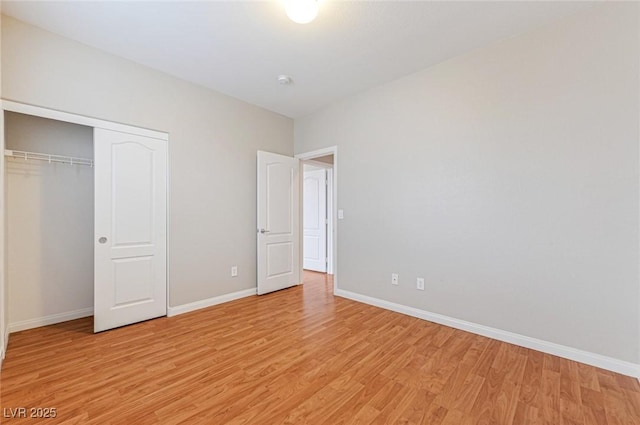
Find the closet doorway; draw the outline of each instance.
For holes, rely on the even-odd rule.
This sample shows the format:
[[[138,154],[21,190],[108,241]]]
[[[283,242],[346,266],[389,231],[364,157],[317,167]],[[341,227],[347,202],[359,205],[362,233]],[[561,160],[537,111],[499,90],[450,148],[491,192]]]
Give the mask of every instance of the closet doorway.
[[[4,304],[9,313],[8,328],[12,332],[92,315],[96,332],[166,315],[167,305],[167,134],[11,102],[3,101],[5,124],[5,214],[8,294]]]

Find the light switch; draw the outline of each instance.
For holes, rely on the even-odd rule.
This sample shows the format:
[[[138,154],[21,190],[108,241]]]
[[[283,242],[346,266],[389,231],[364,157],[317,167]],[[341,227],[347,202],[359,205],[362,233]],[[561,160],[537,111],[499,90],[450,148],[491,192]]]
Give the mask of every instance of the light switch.
[[[338,219],[343,219],[344,217],[344,213],[342,209],[339,209],[338,212]]]

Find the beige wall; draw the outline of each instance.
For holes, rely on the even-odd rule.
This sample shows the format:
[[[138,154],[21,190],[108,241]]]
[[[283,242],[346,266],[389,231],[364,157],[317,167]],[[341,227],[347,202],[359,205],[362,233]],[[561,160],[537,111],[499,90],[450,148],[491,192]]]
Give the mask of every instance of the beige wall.
[[[7,231],[7,274],[9,323],[15,326],[25,322],[68,312],[93,308],[93,233],[94,225],[93,167],[81,166],[20,159],[8,159],[6,163]],[[93,128],[12,113],[5,113],[5,141],[7,149],[89,158],[93,158]]]
[[[256,167],[256,150],[262,150],[291,155],[293,148],[293,123],[290,119],[55,35],[3,15],[2,30],[2,92],[4,98],[41,106],[168,132],[170,136],[170,208],[169,251],[170,307],[254,287],[256,283],[255,255]],[[231,265],[239,266],[239,277],[230,278]]]
[[[499,42],[350,98],[295,122],[295,152],[301,153],[336,144],[340,153],[338,207],[344,209],[345,219],[338,222],[339,285],[342,289],[631,362],[639,363],[639,225],[639,86],[638,4],[614,3],[597,6],[583,13],[528,34]],[[416,277],[425,277],[426,291],[416,291]],[[400,286],[389,284],[392,272],[400,273]]]

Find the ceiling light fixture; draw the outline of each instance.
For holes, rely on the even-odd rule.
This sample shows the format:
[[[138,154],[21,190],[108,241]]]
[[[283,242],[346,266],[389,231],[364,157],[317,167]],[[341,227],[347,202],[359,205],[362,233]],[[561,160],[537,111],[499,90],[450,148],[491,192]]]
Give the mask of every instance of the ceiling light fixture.
[[[318,13],[318,0],[284,0],[285,11],[288,17],[293,21],[300,24],[305,24],[314,20]]]

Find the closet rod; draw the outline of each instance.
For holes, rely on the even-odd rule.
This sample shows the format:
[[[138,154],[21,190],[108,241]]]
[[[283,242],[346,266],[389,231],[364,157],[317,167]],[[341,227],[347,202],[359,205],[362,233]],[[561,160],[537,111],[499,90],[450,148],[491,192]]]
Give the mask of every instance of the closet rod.
[[[94,163],[93,159],[48,154],[11,150],[5,150],[4,156],[9,157],[27,160],[35,160],[46,161],[50,163],[63,163],[73,165],[84,165],[93,167]]]

